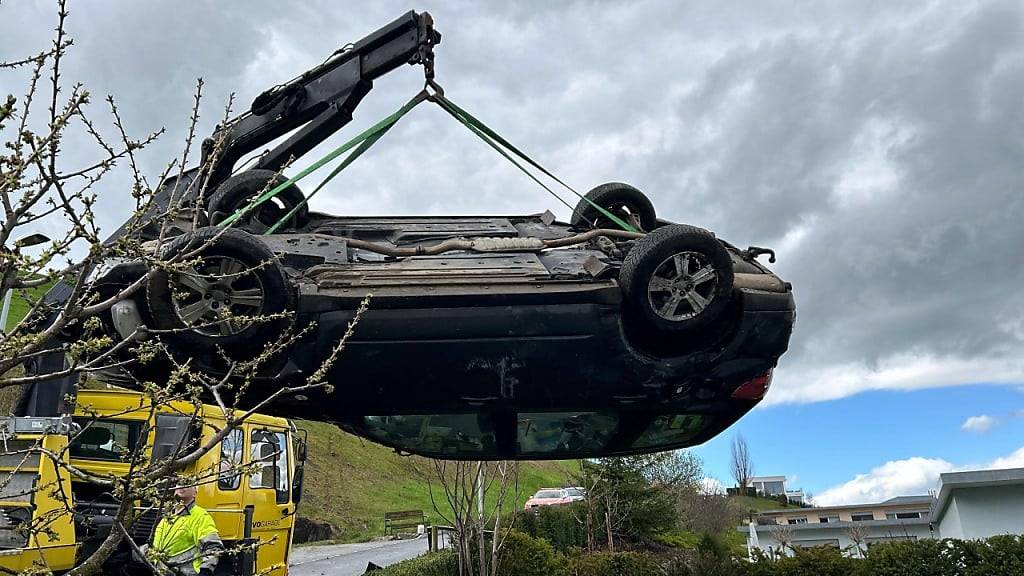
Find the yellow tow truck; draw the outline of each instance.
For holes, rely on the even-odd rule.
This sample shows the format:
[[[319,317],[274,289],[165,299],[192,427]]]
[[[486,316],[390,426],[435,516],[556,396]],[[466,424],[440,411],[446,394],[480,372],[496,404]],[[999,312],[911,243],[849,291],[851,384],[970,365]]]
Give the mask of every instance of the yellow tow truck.
[[[225,426],[224,412],[217,406],[170,402],[153,409],[146,394],[121,390],[83,390],[78,393],[74,415],[57,418],[9,418],[0,428],[4,451],[0,464],[0,572],[41,568],[58,573],[72,568],[94,551],[110,531],[119,502],[113,494],[74,477],[50,458],[30,450],[34,445],[60,457],[62,462],[101,476],[120,476],[130,471],[126,455],[142,449],[148,458],[161,459],[193,441],[205,442]],[[301,498],[305,440],[290,420],[253,413],[214,448],[181,473],[198,480],[197,504],[211,513],[228,550],[239,544],[258,544],[221,558],[216,574],[247,576],[253,574],[286,575],[296,510]],[[129,531],[139,545],[148,541],[160,517],[157,505],[136,502],[137,518]]]

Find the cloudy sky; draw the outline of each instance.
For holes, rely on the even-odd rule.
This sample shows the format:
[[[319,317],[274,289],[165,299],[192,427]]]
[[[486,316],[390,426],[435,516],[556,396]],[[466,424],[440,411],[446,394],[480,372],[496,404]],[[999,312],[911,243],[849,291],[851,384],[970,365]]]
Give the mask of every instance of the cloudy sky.
[[[431,11],[444,38],[437,50],[438,79],[449,96],[581,189],[611,180],[630,182],[649,193],[662,217],[708,228],[737,245],[773,246],[780,256],[776,271],[795,286],[800,316],[790,352],[783,358],[766,405],[699,451],[712,473],[727,481],[727,442],[737,430],[749,438],[759,473],[789,475],[827,504],[926,491],[943,470],[1024,463],[1024,270],[1024,172],[1024,5],[1017,1],[667,2],[436,2],[417,6],[388,2],[71,2],[70,30],[76,41],[64,74],[99,95],[116,94],[129,128],[140,134],[164,126],[168,133],[144,155],[144,169],[154,175],[180,150],[196,77],[206,81],[201,134],[210,132],[232,91],[244,109],[257,93],[319,62],[336,48],[362,36],[411,8]],[[531,213],[548,209],[565,218],[568,211],[438,110],[427,106],[416,110],[312,204],[317,209],[346,214]],[[25,1],[0,3],[0,58],[12,58],[42,49],[53,22],[52,2]],[[393,111],[420,88],[421,70],[409,66],[379,80],[347,129],[320,151]],[[100,205],[110,229],[123,219],[123,177],[114,177]],[[23,91],[18,75],[0,75],[0,93]],[[90,158],[90,149],[65,146],[69,165]]]

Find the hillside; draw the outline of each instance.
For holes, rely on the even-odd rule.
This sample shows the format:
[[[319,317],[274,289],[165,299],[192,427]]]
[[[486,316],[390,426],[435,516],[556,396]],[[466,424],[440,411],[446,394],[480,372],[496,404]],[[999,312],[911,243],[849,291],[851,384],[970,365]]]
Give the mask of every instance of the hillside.
[[[301,516],[329,522],[342,531],[338,538],[348,541],[381,536],[383,528],[383,514],[387,511],[422,509],[433,522],[443,522],[431,502],[428,480],[432,483],[435,497],[441,510],[447,510],[442,493],[437,485],[431,461],[414,456],[399,456],[389,449],[348,434],[329,424],[299,420],[298,426],[309,432],[309,450],[306,468],[305,495],[299,509]],[[539,487],[566,485],[567,476],[575,469],[572,462],[526,462],[520,466],[518,497],[508,503],[509,510],[519,508]]]
[[[777,499],[770,498],[735,495],[729,497],[733,502],[737,504],[740,509],[745,510],[752,510],[759,511],[774,510],[786,508],[799,508],[799,505],[791,504],[781,504]]]

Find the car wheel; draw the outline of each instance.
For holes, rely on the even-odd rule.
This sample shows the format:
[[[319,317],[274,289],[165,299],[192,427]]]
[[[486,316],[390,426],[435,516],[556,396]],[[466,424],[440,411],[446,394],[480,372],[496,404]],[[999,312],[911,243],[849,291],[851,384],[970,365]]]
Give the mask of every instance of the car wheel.
[[[134,261],[116,265],[95,281],[89,293],[83,301],[89,304],[95,304],[106,300],[114,296],[138,280],[147,273],[146,264],[140,261]],[[83,325],[87,318],[79,318],[64,328],[58,337],[67,342],[76,342],[87,335]],[[111,316],[112,312],[109,308],[97,314],[101,324],[102,333],[117,339],[119,336]],[[125,299],[135,301],[137,308],[143,301],[144,287]],[[143,323],[148,322],[148,317],[142,316]]]
[[[287,181],[285,177],[270,170],[258,169],[251,169],[232,176],[220,184],[210,197],[207,206],[210,224],[216,225],[228,218],[238,210],[245,208],[257,196]],[[281,227],[287,229],[300,227],[308,221],[308,210],[303,192],[294,183],[243,216],[236,226],[256,234],[265,232],[295,207],[300,206],[294,216]]]
[[[151,276],[147,289],[147,300],[155,328],[172,331],[162,335],[166,340],[192,349],[219,346],[225,349],[243,348],[256,352],[285,328],[290,320],[282,314],[294,309],[293,294],[283,270],[270,249],[256,237],[238,229],[209,227],[175,238],[162,253],[163,260],[202,249],[196,256],[185,259],[177,270],[159,270]]]
[[[589,201],[581,199],[575,208],[570,221],[571,225],[578,228],[616,228],[620,227],[594,207],[591,202],[609,211],[626,222],[643,231],[651,231],[657,227],[657,220],[655,210],[649,198],[639,190],[627,184],[614,182],[600,185],[588,192],[585,196]]]
[[[731,258],[723,245],[710,232],[696,227],[683,225],[669,225],[657,229],[639,240],[627,256],[620,271],[620,285],[628,312],[644,325],[659,331],[675,333],[694,331],[706,327],[720,316],[729,303],[734,278]]]

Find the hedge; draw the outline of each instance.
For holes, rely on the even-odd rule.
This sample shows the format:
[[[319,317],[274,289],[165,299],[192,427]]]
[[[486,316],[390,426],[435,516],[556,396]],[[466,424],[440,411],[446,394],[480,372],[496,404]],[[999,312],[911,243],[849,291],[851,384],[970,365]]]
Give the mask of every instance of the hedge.
[[[387,567],[383,571],[372,572],[381,576],[458,576],[458,559],[454,550],[444,550],[424,555],[397,563]]]
[[[499,566],[499,576],[1019,576],[1024,575],[1024,536],[998,536],[983,540],[966,541],[951,539],[880,543],[870,548],[865,559],[848,558],[835,548],[797,549],[793,556],[776,559],[761,558],[754,562],[714,554],[705,550],[681,551],[656,555],[645,552],[607,552],[585,553],[576,547],[564,555],[546,541],[514,530],[506,541]],[[449,550],[402,562],[378,573],[382,576],[458,576],[456,553]]]

